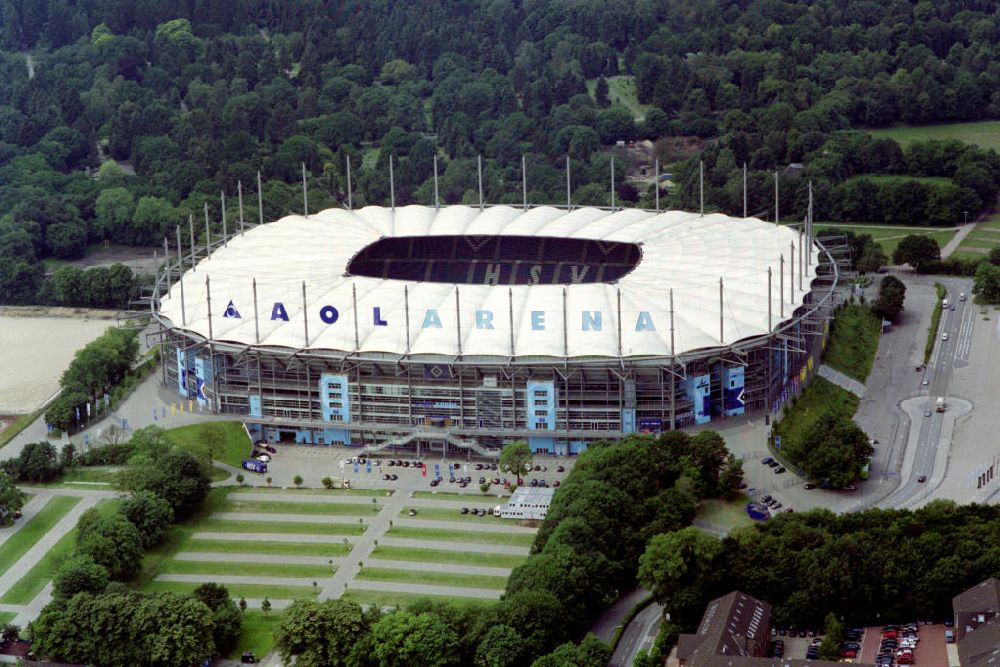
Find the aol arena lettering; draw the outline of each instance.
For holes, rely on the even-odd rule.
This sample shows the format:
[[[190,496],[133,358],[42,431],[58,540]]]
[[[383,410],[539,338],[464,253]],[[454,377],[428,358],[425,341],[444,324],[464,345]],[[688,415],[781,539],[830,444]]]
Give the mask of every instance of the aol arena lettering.
[[[604,330],[606,318],[603,311],[582,311],[578,330],[585,332],[600,332]],[[421,323],[421,329],[443,329],[444,324],[437,309],[425,309],[422,317],[414,320]],[[495,313],[491,310],[474,310],[474,325],[477,330],[494,330]],[[639,311],[634,322],[634,332],[656,332],[656,327],[650,311]],[[333,305],[322,305],[316,312],[320,320],[327,325],[335,325],[341,318],[341,312]],[[547,327],[547,310],[532,310],[527,312],[532,331],[545,331]],[[274,302],[269,320],[288,322],[290,318],[283,302]],[[383,327],[391,326],[387,316],[383,313],[381,307],[372,307],[372,322],[374,326]],[[234,301],[230,300],[222,316],[224,318],[243,319]]]

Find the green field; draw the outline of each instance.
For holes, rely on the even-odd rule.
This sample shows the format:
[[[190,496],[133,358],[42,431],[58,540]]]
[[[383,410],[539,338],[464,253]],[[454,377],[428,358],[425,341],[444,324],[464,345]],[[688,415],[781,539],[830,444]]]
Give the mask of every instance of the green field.
[[[522,564],[526,559],[528,555],[499,554],[423,549],[379,545],[372,551],[372,557],[387,560],[448,563],[452,564],[512,568]]]
[[[245,553],[318,556],[329,557],[338,557],[348,554],[351,547],[342,543],[287,542],[213,540],[191,539],[184,545],[184,551],[191,552]]]
[[[238,422],[211,422],[176,428],[165,431],[166,438],[174,444],[182,448],[188,448],[196,445],[200,446],[205,444],[205,434],[217,429],[221,436],[221,440],[212,453],[213,459],[239,468],[243,460],[247,458],[252,450],[252,444],[242,424]]]
[[[627,109],[632,114],[636,121],[640,121],[644,119],[646,113],[653,107],[649,104],[642,104],[638,101],[634,77],[621,75],[621,76],[607,78],[609,93],[608,93],[612,106],[621,106]],[[588,94],[593,98],[595,93],[597,78],[586,81]]]
[[[309,534],[342,535],[358,535],[363,533],[364,529],[361,525],[352,523],[311,523],[268,521],[266,516],[253,522],[213,519],[209,519],[201,523],[199,529],[203,531],[236,533]]]
[[[276,610],[266,614],[258,609],[253,610],[249,608],[244,613],[240,636],[234,649],[226,658],[238,660],[242,653],[246,651],[252,651],[258,659],[271,651],[274,641],[274,635],[284,616],[282,612]]]
[[[745,507],[748,499],[745,495],[735,501],[726,501],[719,499],[707,499],[700,502],[697,513],[697,518],[711,525],[728,530],[752,525],[756,523],[748,517]]]
[[[788,444],[799,442],[813,428],[816,421],[822,416],[828,413],[849,418],[853,416],[859,404],[858,397],[818,376],[813,378],[798,400],[793,404],[786,405],[784,415],[775,428],[775,434],[782,436],[783,448]]]
[[[878,184],[898,184],[906,182],[914,182],[931,186],[941,186],[953,183],[953,179],[946,177],[926,177],[902,175],[862,175],[853,178],[862,179]]]
[[[55,496],[50,499],[41,510],[33,517],[23,527],[0,546],[0,572],[5,572],[33,546],[81,500],[77,497],[65,496]]]
[[[239,597],[261,599],[267,597],[272,600],[290,600],[315,597],[317,593],[312,586],[293,586],[258,584],[225,584],[232,597]],[[143,590],[147,592],[162,592],[166,591],[187,594],[191,593],[201,584],[192,582],[180,582],[152,581],[144,586]]]
[[[437,596],[353,589],[349,588],[340,598],[365,605],[376,605],[380,607],[391,607],[404,608],[418,601],[424,600],[447,601],[450,606],[461,608],[480,608],[490,606],[496,601],[472,598],[458,598],[450,596]]]
[[[835,234],[839,232],[851,232],[855,234],[869,234],[879,244],[890,259],[893,251],[904,237],[912,234],[923,235],[933,238],[942,249],[954,236],[957,230],[936,230],[926,227],[897,227],[856,224],[828,223],[815,223],[816,230],[825,234]]]
[[[65,535],[19,580],[0,598],[0,602],[7,604],[28,604],[42,591],[45,586],[54,576],[59,567],[73,552],[77,532],[75,527]],[[106,499],[99,502],[95,509],[101,516],[108,516],[116,512],[121,504],[121,500],[113,499]]]
[[[220,505],[218,511],[231,512],[270,513],[316,515],[359,516],[369,518],[376,514],[372,503],[363,504],[347,503],[326,503],[304,502],[300,503],[285,501],[228,500]]]
[[[992,149],[1000,151],[1000,121],[984,121],[982,122],[943,124],[926,126],[910,126],[904,125],[868,130],[873,136],[893,138],[904,147],[916,141],[939,140],[950,140],[954,139],[979,146],[984,149]]]
[[[834,368],[863,383],[870,372],[878,345],[881,327],[880,319],[866,306],[856,305],[848,305],[838,310],[832,325],[830,338],[824,354],[824,362]]]
[[[293,493],[297,495],[323,495],[328,496],[347,495],[369,497],[375,497],[392,496],[392,491],[368,489],[336,489],[330,490],[324,489],[302,488],[288,487],[290,488],[270,487],[236,487],[231,490],[231,494],[251,493],[260,494],[286,494]]]
[[[534,540],[534,534],[494,533],[414,527],[397,527],[389,528],[386,533],[386,537],[392,537],[431,540],[446,541],[456,541],[489,544],[530,547]]]
[[[417,571],[372,567],[363,567],[357,576],[358,579],[432,585],[463,587],[502,590],[506,584],[507,577],[501,576],[478,575]]]
[[[316,565],[285,563],[234,563],[207,561],[172,560],[162,569],[160,573],[181,574],[226,575],[233,574],[250,576],[256,574],[278,577],[291,577],[314,578],[321,581],[332,576],[334,569],[328,565]]]
[[[989,250],[996,247],[1000,247],[1000,213],[996,213],[977,223],[975,228],[961,243],[951,257],[976,261],[987,257]]]
[[[496,495],[495,489],[491,489],[491,493],[484,494],[478,493],[438,492],[424,491],[414,491],[412,497],[417,498],[436,499],[456,502],[456,504],[463,503],[470,507],[477,503],[481,504],[490,502],[494,498],[498,501],[506,501],[507,494],[500,496]]]
[[[17,612],[0,612],[0,625],[5,625],[13,621],[17,616]]]

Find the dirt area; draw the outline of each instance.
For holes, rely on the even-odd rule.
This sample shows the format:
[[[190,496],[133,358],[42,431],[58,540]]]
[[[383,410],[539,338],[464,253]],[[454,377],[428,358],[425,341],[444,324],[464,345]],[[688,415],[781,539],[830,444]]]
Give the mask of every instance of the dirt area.
[[[162,260],[162,249],[159,253],[159,257],[154,258],[155,248],[117,245],[112,244],[108,246],[90,246],[87,254],[84,258],[65,262],[65,264],[82,269],[103,266],[110,266],[116,263],[124,264],[137,273],[153,273],[157,264]]]

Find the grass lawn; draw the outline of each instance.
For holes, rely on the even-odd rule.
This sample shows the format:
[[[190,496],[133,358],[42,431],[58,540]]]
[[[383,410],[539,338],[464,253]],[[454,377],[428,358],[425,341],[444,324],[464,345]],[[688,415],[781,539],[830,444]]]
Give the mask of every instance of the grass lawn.
[[[917,141],[956,139],[971,144],[975,144],[984,149],[992,148],[1000,152],[1000,121],[984,121],[982,122],[958,123],[922,126],[901,125],[887,128],[868,130],[873,136],[893,138],[904,147]]]
[[[494,576],[402,570],[366,566],[357,574],[357,579],[380,581],[476,588],[502,590],[506,584],[507,577],[501,576]]]
[[[109,467],[75,467],[66,471],[59,480],[63,485],[76,485],[75,489],[89,486],[105,486],[115,489],[119,488],[120,473],[125,467],[117,466]]]
[[[46,505],[19,530],[0,546],[0,572],[5,572],[20,558],[81,500],[77,497],[65,496],[53,496]]]
[[[786,405],[784,416],[775,428],[775,433],[782,437],[782,450],[789,444],[800,442],[804,435],[809,432],[820,417],[827,413],[850,418],[857,410],[859,398],[822,378],[817,376],[813,378],[796,403]]]
[[[252,450],[252,444],[241,423],[237,422],[210,422],[171,429],[165,431],[165,435],[169,441],[183,449],[195,445],[202,445],[206,443],[206,435],[215,432],[220,435],[220,442],[215,446],[213,454],[214,459],[239,468],[243,460],[247,458]]]
[[[15,612],[0,612],[0,625],[5,625],[11,622],[19,615]]]
[[[267,614],[259,610],[252,610],[248,608],[244,613],[240,636],[233,651],[226,658],[238,660],[242,653],[246,651],[252,651],[259,660],[272,649],[274,641],[274,635],[284,616],[281,611],[273,611]]]
[[[459,521],[482,524],[512,524],[512,520],[496,517],[491,514],[484,517],[470,514],[461,514],[458,505],[454,508],[422,507],[416,507],[418,514],[414,519]],[[483,507],[484,503],[470,503],[469,507],[474,506],[492,511],[492,507]],[[400,511],[399,516],[408,517],[408,507]]]
[[[373,509],[373,503],[362,504],[346,503],[325,503],[305,502],[301,503],[286,501],[228,500],[220,505],[217,511],[234,512],[272,513],[316,515],[358,516],[371,517],[377,514]]]
[[[0,449],[7,444],[39,417],[41,416],[44,411],[42,408],[32,413],[19,416],[12,421],[9,426],[0,433]]]
[[[382,591],[374,591],[353,589],[349,588],[340,598],[361,604],[376,605],[380,607],[391,607],[404,608],[420,600],[447,601],[450,606],[462,608],[483,608],[495,604],[495,600],[468,598],[458,598],[447,596],[434,596]]]
[[[613,106],[622,106],[630,112],[636,120],[641,121],[652,105],[638,103],[635,80],[630,76],[620,75],[618,76],[606,77],[608,84],[608,96]],[[588,94],[594,98],[596,88],[597,78],[586,81]]]
[[[489,544],[530,547],[534,540],[534,534],[491,533],[471,531],[415,527],[400,527],[396,526],[389,529],[386,533],[386,537],[446,541],[456,541]]]
[[[951,184],[953,179],[945,177],[926,177],[902,175],[862,175],[855,178],[864,179],[877,184],[895,184],[912,181],[926,185],[938,186]]]
[[[162,569],[160,573],[219,575],[236,574],[249,575],[258,574],[262,576],[315,578],[321,580],[331,577],[334,569],[328,565],[318,565],[279,563],[262,564],[258,563],[237,563],[186,561],[172,560]]]
[[[876,352],[880,335],[880,319],[868,307],[859,305],[848,305],[838,311],[834,320],[829,342],[824,353],[824,362],[834,368],[863,383],[870,372]]]
[[[183,551],[192,552],[243,553],[297,555],[335,557],[343,556],[349,553],[351,547],[342,543],[284,542],[212,540],[190,539],[184,546]]]
[[[53,577],[60,566],[72,554],[76,537],[76,527],[64,536],[19,580],[0,598],[0,602],[7,604],[28,604],[36,597]],[[119,508],[121,501],[117,499],[106,499],[99,502],[95,509],[101,516],[109,516]]]
[[[891,258],[892,253],[903,238],[911,234],[928,236],[932,238],[942,247],[955,235],[956,230],[938,230],[926,227],[911,227],[901,226],[897,227],[856,224],[824,223],[816,223],[816,228],[818,232],[833,234],[850,231],[856,234],[869,234],[882,248],[885,253]]]
[[[737,528],[753,525],[755,522],[748,517],[745,507],[748,498],[744,496],[737,500],[727,501],[719,499],[707,499],[700,502],[696,517],[709,524],[730,530]]]
[[[510,554],[495,554],[475,552],[466,552],[411,548],[379,545],[372,551],[372,557],[386,560],[445,563],[451,564],[481,566],[514,568],[526,561],[527,555],[522,556]]]
[[[929,327],[925,345],[924,364],[928,362],[933,351],[934,344],[937,339],[937,334],[942,313],[942,303],[948,292],[942,283],[935,282],[936,296],[936,300]]]
[[[278,599],[289,600],[312,598],[317,595],[312,586],[293,586],[258,584],[225,584],[231,596],[258,599],[269,598],[273,601]],[[152,581],[143,586],[143,592],[162,592],[167,591],[185,594],[189,594],[201,584],[192,582],[180,582]],[[205,582],[211,581],[211,576],[207,574]]]
[[[351,535],[358,535],[364,533],[364,528],[358,524],[342,523],[306,523],[257,520],[252,522],[210,519],[200,523],[199,530],[204,531],[232,533],[265,533],[298,534]]]
[[[391,491],[383,491],[371,489],[335,489],[331,490],[323,489],[289,487],[285,488],[277,487],[234,487],[231,492],[232,494],[249,493],[260,493],[285,494],[292,492],[296,494],[311,495],[349,495],[371,497],[380,497],[393,495]]]

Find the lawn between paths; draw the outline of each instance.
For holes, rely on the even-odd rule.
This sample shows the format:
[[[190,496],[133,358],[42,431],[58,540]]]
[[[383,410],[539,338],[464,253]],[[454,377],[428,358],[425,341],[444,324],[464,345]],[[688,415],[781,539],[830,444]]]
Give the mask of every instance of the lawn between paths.
[[[37,514],[28,521],[23,527],[0,546],[0,573],[5,572],[15,563],[81,501],[80,497],[66,496],[53,496]]]
[[[527,558],[527,552],[523,555],[438,550],[379,545],[372,551],[371,558],[398,561],[429,562],[462,565],[513,568],[524,563]]]
[[[18,581],[0,598],[0,603],[9,604],[28,604],[42,591],[47,583],[52,580],[61,565],[73,553],[77,532],[76,526],[65,535]],[[115,513],[123,502],[118,499],[103,499],[94,507],[100,516],[108,517]]]
[[[444,572],[414,571],[399,569],[364,565],[355,578],[364,580],[459,587],[500,590],[505,589],[507,577],[503,576],[463,574]]]
[[[252,444],[241,422],[226,422],[210,422],[169,429],[164,432],[165,437],[172,443],[183,449],[188,449],[196,445],[200,446],[206,443],[205,434],[215,431],[221,435],[221,441],[215,448],[213,452],[213,459],[240,468],[243,460],[249,458],[252,450]]]
[[[475,543],[530,547],[535,539],[535,533],[528,534],[483,532],[416,527],[403,527],[395,526],[386,531],[385,537],[447,541],[458,541]]]
[[[452,607],[461,608],[480,608],[495,605],[496,601],[492,599],[458,598],[445,595],[434,595],[390,592],[386,591],[375,591],[360,589],[353,589],[349,587],[340,598],[363,605],[377,605],[381,607],[391,607],[402,608],[422,600],[445,601]]]

